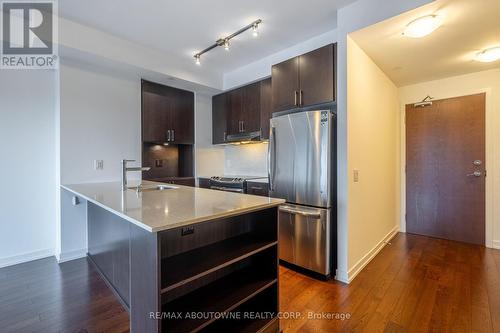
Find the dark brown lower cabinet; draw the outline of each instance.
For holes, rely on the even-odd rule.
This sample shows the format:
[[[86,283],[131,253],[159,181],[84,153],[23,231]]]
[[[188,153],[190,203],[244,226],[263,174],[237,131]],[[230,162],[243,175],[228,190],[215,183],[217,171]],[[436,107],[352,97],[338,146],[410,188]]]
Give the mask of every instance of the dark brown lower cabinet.
[[[263,196],[269,196],[269,185],[268,183],[258,182],[247,181],[246,186],[246,192],[247,194]]]
[[[115,292],[130,309],[131,332],[170,332],[174,333],[193,332],[263,332],[276,333],[280,331],[278,316],[278,277],[277,206],[237,216],[208,221],[155,233],[147,231],[119,217],[96,205],[89,204],[89,254],[97,268]]]

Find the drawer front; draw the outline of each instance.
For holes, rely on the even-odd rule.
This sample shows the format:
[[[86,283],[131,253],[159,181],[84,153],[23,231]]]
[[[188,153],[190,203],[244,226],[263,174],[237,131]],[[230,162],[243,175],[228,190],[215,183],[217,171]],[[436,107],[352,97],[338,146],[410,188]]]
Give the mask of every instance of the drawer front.
[[[202,188],[206,188],[209,189],[210,187],[210,179],[206,178],[198,178],[198,187]]]
[[[246,191],[247,189],[247,194],[262,196],[269,196],[269,190],[268,185],[267,183],[247,182]]]
[[[325,275],[330,275],[330,210],[287,204],[279,207],[279,253],[280,259],[296,265],[316,272]]]

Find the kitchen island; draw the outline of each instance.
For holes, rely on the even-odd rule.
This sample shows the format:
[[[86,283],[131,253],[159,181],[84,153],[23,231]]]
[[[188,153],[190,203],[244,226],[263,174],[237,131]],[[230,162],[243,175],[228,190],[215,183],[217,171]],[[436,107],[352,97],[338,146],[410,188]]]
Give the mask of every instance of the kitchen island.
[[[62,186],[63,196],[70,198],[73,205],[86,203],[88,257],[130,313],[131,332],[279,332],[278,307],[278,284],[277,209],[284,200],[197,188],[149,182],[144,182],[140,189],[121,190],[119,182],[66,185]]]

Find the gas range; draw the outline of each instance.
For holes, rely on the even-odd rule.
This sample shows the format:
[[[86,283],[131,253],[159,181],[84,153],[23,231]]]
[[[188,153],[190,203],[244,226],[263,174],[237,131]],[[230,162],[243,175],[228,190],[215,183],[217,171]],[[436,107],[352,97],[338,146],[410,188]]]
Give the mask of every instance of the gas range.
[[[226,191],[241,193],[246,193],[246,183],[248,180],[265,178],[261,176],[236,176],[230,175],[232,176],[215,176],[210,178],[210,188],[212,189]]]

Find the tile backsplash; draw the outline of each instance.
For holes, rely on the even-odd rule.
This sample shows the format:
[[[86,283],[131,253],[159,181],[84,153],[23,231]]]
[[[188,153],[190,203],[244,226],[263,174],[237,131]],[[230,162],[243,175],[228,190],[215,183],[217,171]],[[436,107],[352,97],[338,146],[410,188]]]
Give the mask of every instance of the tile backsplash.
[[[268,143],[236,145],[229,145],[225,147],[225,175],[237,175],[260,176],[267,177],[267,159]]]

